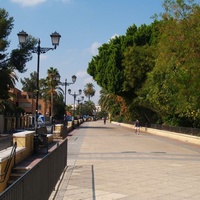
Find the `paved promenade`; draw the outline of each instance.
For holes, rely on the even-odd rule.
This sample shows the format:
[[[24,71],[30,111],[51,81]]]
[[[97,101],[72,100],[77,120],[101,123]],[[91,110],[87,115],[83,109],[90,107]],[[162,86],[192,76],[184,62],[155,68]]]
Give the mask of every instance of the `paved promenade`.
[[[104,126],[103,121],[97,121],[83,123],[80,128],[73,131],[69,137],[68,158],[68,166],[62,175],[55,189],[49,200],[141,200],[200,200],[200,146],[191,145],[167,138],[141,132],[140,135],[136,135],[133,130],[109,123]]]

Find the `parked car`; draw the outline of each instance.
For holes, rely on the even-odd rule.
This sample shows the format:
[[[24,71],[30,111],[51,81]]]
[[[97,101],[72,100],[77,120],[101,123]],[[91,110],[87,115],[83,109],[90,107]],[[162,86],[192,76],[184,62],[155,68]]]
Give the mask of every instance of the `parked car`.
[[[65,119],[66,123],[68,121],[74,121],[74,117],[72,116],[66,116]]]

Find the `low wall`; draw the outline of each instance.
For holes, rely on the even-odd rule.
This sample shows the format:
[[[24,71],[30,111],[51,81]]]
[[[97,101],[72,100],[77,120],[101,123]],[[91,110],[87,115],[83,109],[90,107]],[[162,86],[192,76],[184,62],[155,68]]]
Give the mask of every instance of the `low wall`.
[[[17,161],[19,162],[33,153],[34,149],[34,142],[33,144],[34,139],[34,135],[35,131],[25,131],[21,132],[13,134],[13,143],[17,142],[17,147],[24,147],[26,148],[25,152],[17,157],[16,160]]]
[[[200,137],[196,136],[195,136],[184,134],[173,132],[167,131],[156,129],[148,128],[144,127],[140,127],[140,130],[144,132],[157,135],[167,137],[174,139],[179,140],[183,142],[199,145],[200,145]],[[129,128],[134,129],[135,129],[135,125],[125,124],[126,123],[111,122],[114,124]]]
[[[15,158],[15,162],[16,164],[18,163],[33,153],[33,143],[34,131],[23,131],[25,132],[21,132],[14,134],[13,135],[13,145],[16,141],[17,145],[17,146]],[[6,166],[6,165],[10,157],[11,152],[13,147],[10,147],[1,151],[0,152],[0,173],[2,176],[5,170]],[[0,192],[1,192],[5,189],[7,185],[7,181],[9,180],[9,175],[10,177],[11,170],[14,165],[14,157],[11,162],[10,166],[4,180],[3,179],[4,176],[1,177],[0,182]]]
[[[44,200],[49,198],[57,183],[64,169],[66,168],[67,164],[67,159],[68,139],[65,139],[60,142],[58,147],[56,148],[48,154],[39,162],[25,174],[22,176],[14,183],[1,193],[0,194],[0,199],[9,200],[13,199],[22,200],[35,200],[39,199]]]
[[[198,145],[200,145],[200,137],[196,136],[195,136],[184,134],[173,132],[172,132],[161,130],[149,128],[144,128],[144,132],[145,131],[148,133],[150,133],[161,136],[168,137],[170,138],[179,140],[183,142],[190,143]]]
[[[62,124],[55,124],[54,126],[53,135],[53,139],[61,139],[65,138],[65,134],[66,130],[64,129],[66,129],[64,125]]]

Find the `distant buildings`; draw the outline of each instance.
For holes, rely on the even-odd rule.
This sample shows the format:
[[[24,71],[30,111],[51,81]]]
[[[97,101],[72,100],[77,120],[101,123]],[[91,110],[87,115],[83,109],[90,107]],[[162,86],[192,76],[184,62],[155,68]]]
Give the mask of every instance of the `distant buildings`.
[[[12,89],[9,91],[14,94],[14,98],[13,96],[11,99],[17,107],[22,107],[20,108],[24,109],[26,114],[30,114],[35,115],[36,111],[36,99],[33,95],[33,92],[24,92],[16,88]],[[49,102],[45,102],[43,99],[39,99],[38,102],[38,113],[40,113],[47,117],[49,117],[50,109],[50,104]]]
[[[10,89],[10,93],[13,93],[12,97],[7,101],[12,101],[14,105],[23,109],[25,113],[23,114],[25,115],[20,115],[14,116],[16,115],[11,115],[8,113],[3,114],[5,115],[0,115],[0,134],[6,132],[11,132],[16,129],[19,128],[28,128],[34,125],[34,119],[36,112],[36,99],[33,94],[33,92],[25,92],[20,90],[16,88],[12,88],[14,89]],[[44,101],[43,99],[39,99],[38,102],[38,113],[42,114],[45,118],[45,121],[50,121],[51,103],[50,101]],[[93,114],[95,115],[99,112],[101,111],[101,107],[97,105],[96,104],[96,109]],[[76,107],[72,109],[76,109]]]
[[[14,88],[10,90],[11,96],[11,98],[7,101],[11,101],[16,107],[21,107],[24,111],[24,115],[14,115],[8,112],[3,115],[0,115],[0,134],[5,132],[8,133],[12,132],[16,129],[25,128],[29,128],[33,127],[35,122],[36,106],[36,99],[33,95],[33,92],[24,92],[16,88]],[[38,113],[42,114],[44,115],[46,120],[49,120],[50,108],[50,103],[49,101],[45,102],[43,99],[39,99],[38,102]]]

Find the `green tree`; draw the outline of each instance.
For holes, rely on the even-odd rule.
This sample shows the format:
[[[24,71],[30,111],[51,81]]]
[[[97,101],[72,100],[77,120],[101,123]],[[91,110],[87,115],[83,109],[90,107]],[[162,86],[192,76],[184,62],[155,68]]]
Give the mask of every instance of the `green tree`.
[[[127,110],[127,107],[125,102],[122,97],[118,96],[114,94],[109,93],[105,90],[103,88],[100,92],[100,97],[99,102],[98,102],[101,107],[101,110],[104,112],[108,113],[109,116],[111,120],[114,119],[118,121],[123,121],[124,119],[128,119],[129,117]]]
[[[136,100],[138,95],[137,92],[141,90],[143,84],[147,77],[147,73],[151,71],[155,64],[155,57],[157,38],[159,33],[158,30],[159,22],[155,21],[154,23],[148,26],[144,25],[138,28],[134,25],[128,28],[125,36],[120,36],[113,38],[115,39],[110,40],[108,44],[103,44],[99,49],[99,54],[92,59],[88,66],[88,72],[99,85],[110,94],[116,95],[121,102],[123,101],[124,109],[127,113],[125,118],[128,119],[132,116],[132,112],[139,109],[134,108],[140,105]],[[120,115],[123,115],[122,112],[120,112]],[[115,103],[114,105],[110,107],[114,107]]]
[[[94,102],[90,101],[85,101],[83,105],[82,106],[81,111],[82,109],[82,113],[83,115],[87,115],[91,116],[95,113],[96,109]]]
[[[55,108],[56,111],[56,104],[59,102],[61,97],[63,102],[63,91],[61,87],[59,87],[59,80],[56,79],[57,76],[60,76],[58,71],[57,68],[50,67],[47,71],[46,86],[45,91],[47,92],[46,97],[46,98],[49,97],[50,103],[51,117]]]
[[[163,15],[163,22],[160,31],[160,35],[157,50],[158,54],[155,67],[149,75],[143,90],[146,94],[145,98],[151,106],[160,116],[163,122],[168,124],[177,125],[199,126],[200,113],[199,92],[196,88],[200,88],[199,64],[200,60],[199,39],[199,33],[200,23],[199,19],[200,15],[200,8],[192,1],[185,1],[181,0],[177,1],[170,0],[164,2],[166,12]]]
[[[65,103],[63,101],[63,96],[61,95],[56,95],[55,100],[56,107],[54,107],[54,117],[55,119],[64,120],[65,112]]]
[[[200,7],[192,0],[164,0],[164,4],[165,11],[161,16],[161,21],[155,19],[153,23],[148,26],[144,24],[139,27],[132,25],[127,30],[126,35],[116,37],[100,47],[98,55],[93,57],[91,61],[88,65],[87,71],[100,86],[110,95],[115,95],[123,100],[127,109],[128,114],[133,120],[135,116],[144,116],[144,120],[150,118],[161,123],[176,125],[200,126],[200,92],[196,89],[200,87],[200,70],[199,66],[200,60],[200,38],[199,34],[200,26]],[[114,103],[109,105],[111,110],[116,107]],[[123,116],[123,112],[120,111],[118,115]]]
[[[0,86],[0,102],[6,101],[6,100],[10,98],[10,95],[9,90],[15,86],[15,82],[18,80],[16,75],[15,73],[16,71],[22,73],[26,71],[25,65],[31,58],[32,60],[31,51],[35,43],[35,41],[33,38],[29,37],[28,41],[24,44],[22,48],[12,50],[11,53],[8,53],[7,50],[9,48],[10,42],[8,39],[8,37],[10,34],[14,25],[13,23],[14,21],[13,17],[9,17],[9,16],[8,12],[4,9],[0,9],[0,81],[1,79]]]
[[[9,36],[14,25],[13,23],[14,21],[13,17],[9,17],[8,11],[7,13],[5,9],[0,9],[0,57],[0,70],[3,70],[8,69],[14,71],[12,70],[16,70],[21,73],[22,73],[26,71],[26,62],[30,61],[32,58],[32,50],[35,44],[36,44],[36,40],[30,36],[27,40],[25,44],[18,49],[13,49],[10,54],[7,52],[8,46],[9,48],[10,41],[8,41],[8,36]]]
[[[20,80],[22,84],[22,90],[28,92],[33,92],[34,97],[36,97],[36,93],[37,87],[36,82],[37,84],[37,74],[35,71],[30,74],[30,78],[26,78],[26,76],[24,79],[20,79]]]
[[[92,83],[88,83],[85,85],[84,92],[85,96],[88,97],[89,102],[91,100],[89,99],[95,95],[95,91],[94,86]]]
[[[1,87],[0,94],[0,99],[5,100],[9,98],[9,92],[8,94],[9,89],[14,87],[15,83],[16,79],[17,81],[17,76],[12,76],[13,71],[14,72],[12,68],[8,66],[9,59],[7,58],[7,54],[9,54],[5,51],[8,49],[9,45],[8,37],[10,34],[13,27],[13,21],[14,21],[12,17],[9,17],[8,12],[7,13],[5,9],[0,9],[0,81],[1,79],[0,86]]]
[[[99,85],[103,88],[112,93],[116,93],[117,94],[122,93],[122,84],[124,79],[122,63],[122,59],[123,55],[121,49],[122,44],[123,40],[123,37],[114,37],[116,38],[110,40],[108,44],[104,44],[100,47],[99,48],[99,53],[97,56],[93,57],[91,61],[88,66],[87,71],[93,78],[97,83]]]

